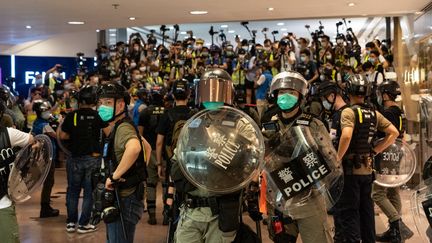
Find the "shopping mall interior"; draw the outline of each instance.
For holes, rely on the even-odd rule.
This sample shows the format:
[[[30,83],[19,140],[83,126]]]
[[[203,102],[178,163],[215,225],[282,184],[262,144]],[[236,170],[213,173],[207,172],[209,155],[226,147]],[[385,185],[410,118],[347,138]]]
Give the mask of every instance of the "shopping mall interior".
[[[0,9],[0,147],[0,191],[0,243],[121,242],[157,243],[300,242],[308,243],[335,242],[432,242],[432,2],[428,0],[382,0],[284,1],[278,0],[256,1],[203,0],[159,1],[118,0],[66,1],[40,0],[36,1],[2,1]],[[297,74],[304,80],[306,93],[296,96],[296,109],[313,111],[313,102],[320,104],[319,113],[312,115],[327,127],[326,134],[309,132],[309,137],[334,139],[343,136],[333,128],[336,97],[327,110],[328,97],[339,95],[352,103],[350,90],[352,77],[365,77],[371,92],[365,96],[374,111],[384,112],[388,99],[402,111],[394,126],[401,135],[378,153],[371,152],[374,182],[367,183],[365,191],[354,192],[353,197],[358,198],[357,221],[344,216],[342,203],[354,175],[337,166],[341,146],[331,146],[332,159],[323,158],[321,145],[311,145],[320,156],[311,159],[328,161],[313,173],[309,165],[282,177],[281,168],[290,173],[288,165],[300,162],[298,143],[306,138],[291,127],[281,130],[279,123],[270,123],[285,113],[276,82],[291,82]],[[105,126],[117,128],[117,115],[131,117],[140,136],[138,151],[144,151],[144,157],[133,156],[146,162],[147,179],[134,186],[133,195],[143,194],[136,204],[142,205],[140,213],[126,208],[134,205],[125,204],[121,183],[126,183],[118,171],[132,140],[118,142]],[[185,81],[186,105],[194,111],[180,128],[174,156],[165,150],[178,125],[168,113],[153,113],[159,99],[165,110],[180,108],[178,84]],[[94,87],[92,107],[102,124],[79,130],[77,115],[87,87]],[[248,229],[235,227],[233,238],[225,237],[227,227],[222,201],[235,193],[238,200],[234,221]],[[120,115],[116,113],[119,91],[105,97],[103,87],[114,83],[124,89],[131,102]],[[221,70],[229,78],[220,78],[231,84],[203,91],[202,85],[209,70]],[[203,93],[224,99],[221,103],[235,108],[218,108],[230,114],[211,120],[213,110],[204,104],[221,100],[205,100]],[[177,186],[173,169],[178,162],[184,181],[203,194],[179,193],[185,188]],[[121,212],[109,223],[107,200],[108,180],[116,185],[112,208]],[[115,158],[121,163],[101,174],[99,168],[112,165],[107,147],[121,144],[121,156]],[[108,98],[115,98],[112,119],[104,120],[100,109]],[[273,145],[265,133],[274,126],[281,135],[290,137]],[[380,86],[391,82],[397,85],[398,94],[393,96],[384,93]],[[326,211],[318,229],[310,219],[310,215],[320,210]],[[337,90],[329,96],[322,95],[321,84],[330,82]],[[298,145],[288,157],[279,154],[290,142]],[[191,133],[192,128],[215,129],[207,138],[201,133]],[[383,141],[372,135],[368,142],[372,148]],[[278,109],[265,123],[264,118],[273,105]],[[91,151],[85,147],[91,140],[99,144]],[[18,146],[12,161],[7,148]],[[349,147],[361,146],[361,140],[351,141]],[[379,187],[387,204],[377,199]],[[362,116],[360,108],[353,109],[354,117]],[[374,209],[362,210],[366,200]],[[365,132],[356,129],[351,137],[364,138],[355,134]],[[9,142],[3,142],[5,130],[9,133]],[[125,171],[138,174],[130,164]],[[97,161],[90,171],[89,160]],[[295,91],[296,85],[282,86]],[[165,185],[175,186],[174,194]],[[165,204],[174,197],[174,206]],[[243,129],[252,129],[245,137]],[[142,118],[152,109],[148,119]],[[239,127],[240,120],[248,127]],[[136,232],[129,232],[132,223]],[[384,168],[386,160],[392,167]],[[97,171],[99,182],[93,178]],[[236,123],[238,128],[227,127]],[[315,176],[319,170],[323,177]]]

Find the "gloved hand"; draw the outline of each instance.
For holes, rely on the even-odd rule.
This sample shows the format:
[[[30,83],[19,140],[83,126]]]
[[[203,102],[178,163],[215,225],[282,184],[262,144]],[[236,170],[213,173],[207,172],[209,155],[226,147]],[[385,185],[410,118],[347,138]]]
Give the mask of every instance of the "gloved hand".
[[[262,214],[259,209],[258,198],[259,197],[255,197],[253,198],[249,198],[247,201],[247,210],[252,220],[256,221],[260,221],[263,219]]]

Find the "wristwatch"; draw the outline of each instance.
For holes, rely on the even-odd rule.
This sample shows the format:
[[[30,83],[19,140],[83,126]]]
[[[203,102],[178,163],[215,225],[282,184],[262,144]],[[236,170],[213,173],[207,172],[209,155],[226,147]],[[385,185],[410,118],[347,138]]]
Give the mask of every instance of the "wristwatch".
[[[113,180],[113,175],[110,175],[109,178],[112,183],[116,183],[120,181],[120,178],[115,180],[114,178]]]

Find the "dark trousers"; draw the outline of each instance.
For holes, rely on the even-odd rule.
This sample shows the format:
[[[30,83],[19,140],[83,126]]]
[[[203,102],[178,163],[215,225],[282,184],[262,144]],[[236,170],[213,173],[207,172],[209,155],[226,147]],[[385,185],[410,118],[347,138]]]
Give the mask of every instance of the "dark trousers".
[[[371,193],[373,180],[373,175],[344,175],[344,186],[342,194],[335,208],[334,220],[336,229],[335,242],[350,242],[375,243],[375,232],[374,209],[373,201],[371,197]]]
[[[99,169],[100,163],[100,158],[89,156],[81,156],[67,159],[67,177],[68,185],[66,197],[67,215],[67,223],[77,223],[77,222],[81,225],[87,225],[90,219],[93,202],[93,198],[92,194],[93,190],[92,177],[93,173]],[[83,189],[83,193],[82,212],[78,222],[78,208],[79,196],[82,188]]]
[[[54,184],[55,164],[54,159],[51,164],[50,170],[44,182],[43,187],[41,193],[41,205],[48,205],[50,204],[50,200],[52,189]]]
[[[135,192],[129,196],[120,198],[121,210],[123,217],[127,240],[125,239],[121,222],[119,217],[116,221],[112,223],[106,224],[107,236],[107,243],[133,243],[134,239],[136,226],[141,218],[143,213],[144,207],[142,200],[138,199],[138,198]]]

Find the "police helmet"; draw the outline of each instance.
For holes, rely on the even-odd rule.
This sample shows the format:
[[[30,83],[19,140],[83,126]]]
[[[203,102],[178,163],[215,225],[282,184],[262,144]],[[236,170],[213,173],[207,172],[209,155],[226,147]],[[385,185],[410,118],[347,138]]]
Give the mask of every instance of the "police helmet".
[[[130,102],[130,96],[126,88],[123,86],[117,83],[107,83],[109,84],[104,84],[99,87],[97,91],[97,95],[98,99],[102,98],[106,98],[123,99],[127,106]]]
[[[136,95],[138,98],[139,99],[143,101],[145,101],[147,99],[148,95],[148,90],[144,88],[141,88],[136,91]]]
[[[97,91],[97,87],[88,85],[84,85],[80,90],[77,95],[78,101],[80,104],[93,105],[97,103],[97,95],[96,97]]]
[[[347,81],[346,90],[349,94],[359,96],[368,96],[370,93],[370,84],[366,77],[362,75],[358,74],[355,74],[350,76]]]
[[[177,80],[173,83],[172,90],[172,94],[176,100],[183,100],[187,99],[189,92],[188,81],[185,79],[180,79],[182,80]]]
[[[153,105],[159,105],[163,104],[164,94],[165,96],[165,91],[163,87],[157,86],[155,86],[151,88],[150,93],[150,103]]]
[[[318,94],[320,97],[324,97],[328,95],[333,93],[337,93],[339,89],[338,85],[334,82],[327,80],[325,81],[323,81],[318,87]]]
[[[237,105],[244,104],[246,104],[246,96],[245,91],[241,89],[237,89],[235,92],[235,95],[234,100]]]
[[[32,108],[34,112],[36,112],[37,115],[40,116],[42,112],[48,111],[52,108],[50,103],[47,101],[42,99],[38,99],[33,102],[33,104]]]
[[[231,105],[233,104],[234,92],[234,87],[232,82],[231,77],[226,71],[218,68],[210,68],[205,71],[200,80],[198,84],[197,91],[196,102],[198,105],[204,102],[223,102],[224,104]]]
[[[304,97],[307,95],[308,91],[308,83],[300,73],[293,71],[285,71],[280,73],[273,77],[270,87],[270,93],[275,94],[275,92],[284,89],[289,89],[294,90],[298,92]]]
[[[378,91],[382,94],[386,93],[394,98],[395,98],[399,95],[401,95],[400,87],[397,81],[391,80],[384,80],[378,87]]]

